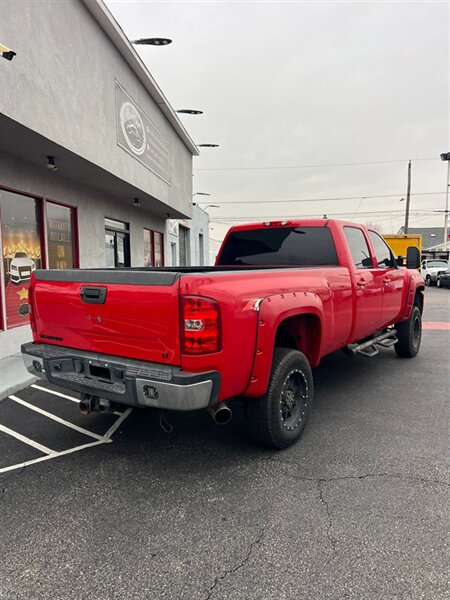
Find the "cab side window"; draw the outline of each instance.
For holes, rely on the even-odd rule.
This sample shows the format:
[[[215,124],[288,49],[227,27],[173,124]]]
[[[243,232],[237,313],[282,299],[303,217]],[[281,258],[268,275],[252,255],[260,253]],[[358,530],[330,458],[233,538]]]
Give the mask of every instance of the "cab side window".
[[[394,258],[392,252],[386,242],[382,239],[380,235],[373,231],[369,231],[369,236],[374,248],[375,255],[380,268],[392,268],[396,267]]]
[[[360,269],[369,268],[373,268],[372,257],[371,259],[370,251],[366,239],[362,230],[358,228],[346,226],[344,228],[344,232],[351,254],[355,266]]]

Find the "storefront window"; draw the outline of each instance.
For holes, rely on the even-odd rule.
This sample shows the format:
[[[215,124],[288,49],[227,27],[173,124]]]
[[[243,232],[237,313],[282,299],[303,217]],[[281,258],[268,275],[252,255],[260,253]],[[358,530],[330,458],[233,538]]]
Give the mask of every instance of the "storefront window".
[[[40,202],[32,198],[4,190],[0,190],[0,214],[2,237],[2,250],[6,307],[6,324],[8,328],[28,324],[28,291],[31,274],[35,269],[42,268],[42,257],[39,225],[40,221]]]
[[[153,253],[152,232],[148,229],[143,229],[144,241],[144,267],[150,267],[154,266],[153,263]]]
[[[48,266],[52,269],[69,269],[75,267],[74,237],[73,226],[74,218],[73,209],[53,203],[46,202],[47,226],[48,252]]]
[[[158,232],[154,232],[154,267],[161,267],[164,265],[163,248],[163,235]]]

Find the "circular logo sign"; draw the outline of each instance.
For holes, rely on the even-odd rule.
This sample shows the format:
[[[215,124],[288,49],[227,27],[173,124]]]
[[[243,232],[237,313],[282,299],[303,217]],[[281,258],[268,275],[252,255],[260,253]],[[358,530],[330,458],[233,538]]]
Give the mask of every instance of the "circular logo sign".
[[[129,147],[134,154],[141,155],[144,153],[146,146],[146,138],[144,125],[140,116],[136,108],[129,102],[123,102],[120,109],[120,120],[122,132]]]

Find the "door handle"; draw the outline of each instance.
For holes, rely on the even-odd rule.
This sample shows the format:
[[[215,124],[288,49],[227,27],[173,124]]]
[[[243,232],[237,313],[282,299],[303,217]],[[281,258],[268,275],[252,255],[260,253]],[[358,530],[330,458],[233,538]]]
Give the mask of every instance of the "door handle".
[[[388,278],[383,278],[383,281],[384,285],[389,285],[389,284],[391,280]]]
[[[359,288],[360,287],[364,288],[367,284],[368,283],[364,280],[360,280],[356,282],[356,284]]]
[[[104,304],[106,299],[107,287],[82,287],[80,293],[81,299],[84,303],[97,304]]]

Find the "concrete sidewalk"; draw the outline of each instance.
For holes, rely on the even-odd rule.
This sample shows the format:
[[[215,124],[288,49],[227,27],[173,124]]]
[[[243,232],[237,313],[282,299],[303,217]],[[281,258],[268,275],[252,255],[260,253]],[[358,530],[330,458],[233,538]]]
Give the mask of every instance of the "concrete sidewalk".
[[[21,354],[18,354],[13,356],[4,358],[0,360],[0,401],[7,397],[7,396],[20,390],[37,381],[37,378],[30,374],[26,369],[23,362]]]

